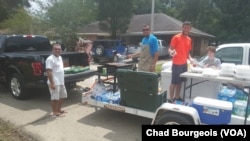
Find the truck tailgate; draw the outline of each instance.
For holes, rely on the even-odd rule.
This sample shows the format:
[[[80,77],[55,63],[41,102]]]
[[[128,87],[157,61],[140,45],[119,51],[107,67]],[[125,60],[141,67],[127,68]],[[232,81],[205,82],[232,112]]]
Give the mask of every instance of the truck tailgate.
[[[82,81],[85,79],[97,74],[97,71],[95,70],[87,70],[87,71],[71,74],[65,74],[65,83],[71,82]]]
[[[89,58],[87,54],[86,53],[70,52],[63,52],[61,55],[63,60],[64,66],[64,68],[80,66],[81,67],[86,67],[90,65]],[[85,80],[85,79],[97,74],[97,71],[92,69],[84,71],[75,73],[65,73],[65,83],[77,82]],[[45,67],[45,62],[46,58],[50,55],[44,55],[46,54],[42,55],[41,55],[44,65],[44,69]],[[46,71],[45,69],[44,71]]]

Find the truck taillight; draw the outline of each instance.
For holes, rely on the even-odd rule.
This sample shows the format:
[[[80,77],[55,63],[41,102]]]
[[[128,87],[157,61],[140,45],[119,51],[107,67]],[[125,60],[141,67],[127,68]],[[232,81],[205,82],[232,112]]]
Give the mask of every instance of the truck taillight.
[[[38,62],[39,63],[32,63],[33,73],[33,75],[42,75],[42,64]]]

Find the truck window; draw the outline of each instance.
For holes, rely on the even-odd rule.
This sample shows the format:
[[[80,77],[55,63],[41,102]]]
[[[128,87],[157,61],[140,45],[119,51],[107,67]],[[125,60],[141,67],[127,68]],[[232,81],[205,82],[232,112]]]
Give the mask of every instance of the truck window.
[[[158,45],[164,47],[168,47],[167,42],[163,40],[158,40]]]
[[[9,39],[8,37],[6,44],[4,52],[14,52],[31,51],[51,51],[51,46],[49,40],[45,38],[35,37],[37,38],[33,38],[15,37],[10,37]]]
[[[222,63],[229,63],[242,64],[243,54],[243,48],[241,47],[231,47],[227,48],[223,48],[217,51],[216,53],[216,57],[220,59]]]

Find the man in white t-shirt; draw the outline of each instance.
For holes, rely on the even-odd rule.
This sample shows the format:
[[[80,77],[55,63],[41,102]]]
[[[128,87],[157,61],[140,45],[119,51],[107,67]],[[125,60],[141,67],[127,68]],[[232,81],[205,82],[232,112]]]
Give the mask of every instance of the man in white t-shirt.
[[[52,47],[52,53],[46,60],[46,70],[48,77],[47,83],[48,85],[51,96],[51,101],[52,111],[53,111],[52,115],[56,117],[62,116],[64,112],[61,108],[62,106],[62,104],[65,98],[67,98],[67,93],[64,82],[64,72],[63,63],[61,55],[61,45],[59,44],[53,44]]]

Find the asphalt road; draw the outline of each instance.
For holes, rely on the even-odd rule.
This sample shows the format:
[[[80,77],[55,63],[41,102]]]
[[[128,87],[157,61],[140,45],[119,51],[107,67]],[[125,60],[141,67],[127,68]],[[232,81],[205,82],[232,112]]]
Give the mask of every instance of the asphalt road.
[[[81,90],[77,88],[73,89],[68,89],[68,97],[65,101],[63,108],[66,112],[65,117],[61,117],[55,118],[51,116],[50,98],[47,90],[31,90],[35,94],[31,99],[25,100],[18,100],[14,99],[4,87],[0,85],[0,116],[3,120],[8,121],[14,124],[22,130],[35,137],[39,141],[141,141],[141,124],[150,124],[152,119],[137,116],[128,114],[105,109],[101,109],[97,110],[93,107],[81,104]],[[86,80],[78,83],[78,87],[89,87],[93,84],[94,80],[97,76],[94,76]],[[96,67],[96,65],[92,65],[92,67]]]

